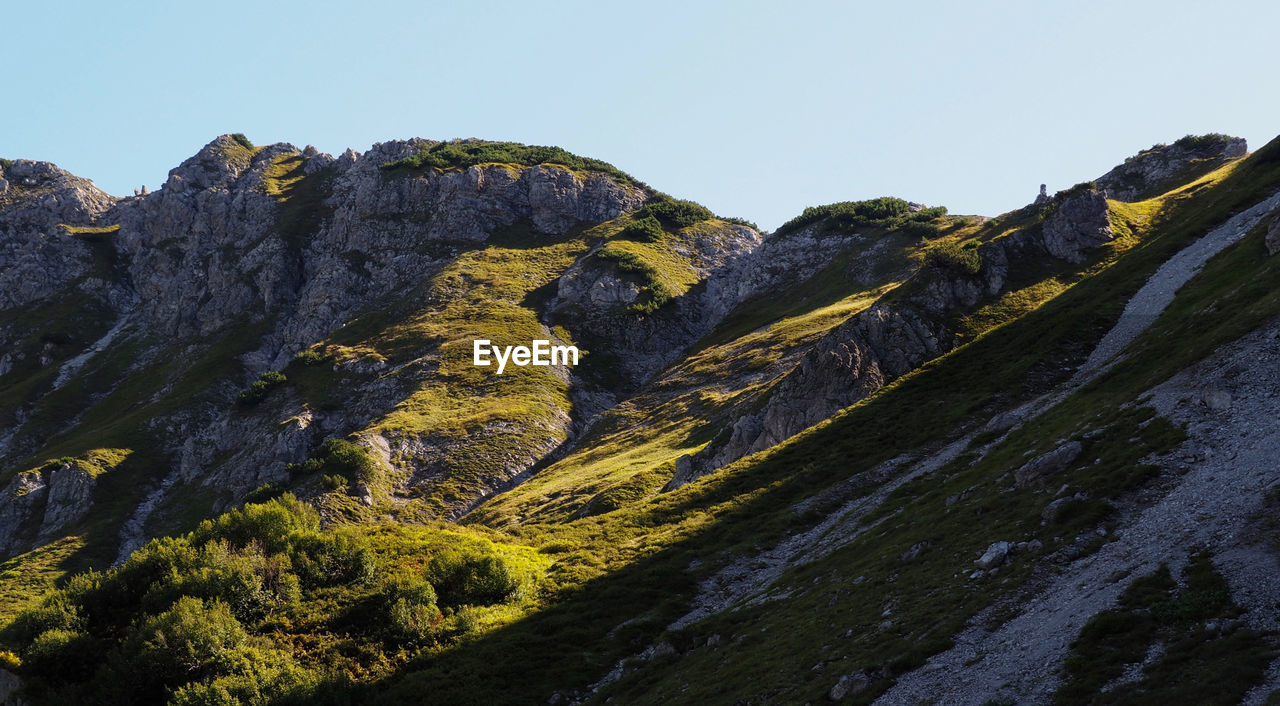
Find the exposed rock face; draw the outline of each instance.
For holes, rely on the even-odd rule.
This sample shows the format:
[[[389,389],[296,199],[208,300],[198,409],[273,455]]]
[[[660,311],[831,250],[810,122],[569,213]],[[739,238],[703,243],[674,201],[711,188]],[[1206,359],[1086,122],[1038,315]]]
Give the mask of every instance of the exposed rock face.
[[[49,163],[17,159],[0,176],[7,180],[8,188],[0,190],[0,310],[22,306],[48,298],[54,293],[75,285],[93,287],[86,279],[93,273],[94,258],[89,246],[81,239],[68,233],[60,224],[90,226],[115,200],[96,188],[90,181],[76,177]]]
[[[711,445],[695,462],[705,470],[717,468],[744,456],[770,447],[829,417],[833,412],[867,396],[891,380],[913,369],[926,360],[946,352],[952,345],[951,336],[937,322],[910,311],[900,311],[884,305],[877,305],[840,327],[804,358],[799,364],[776,388],[761,413],[741,417],[732,425],[729,437],[722,446]]]
[[[683,349],[710,332],[737,303],[754,291],[751,285],[735,280],[735,285],[725,284],[738,269],[755,260],[752,255],[761,245],[762,237],[754,229],[735,224],[712,225],[700,224],[676,249],[706,286],[700,291],[692,290],[650,315],[628,312],[626,308],[640,297],[641,288],[610,262],[591,257],[582,258],[559,278],[555,297],[548,306],[548,321],[567,324],[616,358],[619,371],[630,385],[639,385],[677,358]]]
[[[670,490],[745,456],[772,447],[871,394],[889,382],[955,347],[955,335],[941,323],[950,311],[970,308],[1003,290],[1012,260],[1054,257],[1072,262],[1083,262],[1087,250],[1109,241],[1112,236],[1105,196],[1095,190],[1083,190],[1060,198],[1054,214],[1038,229],[1019,231],[979,247],[983,268],[977,273],[927,269],[916,276],[911,294],[891,304],[878,303],[837,328],[811,350],[772,392],[760,411],[737,419],[691,460],[689,471],[674,478],[666,487]]]
[[[1059,202],[1056,211],[1043,222],[1044,247],[1055,257],[1074,263],[1084,262],[1085,251],[1110,241],[1113,237],[1105,195],[1096,189],[1068,195]]]
[[[1065,470],[1079,457],[1083,449],[1082,444],[1078,441],[1071,441],[1060,446],[1056,449],[1038,456],[1014,471],[1015,487],[1024,488],[1042,482],[1049,477]]]
[[[1122,201],[1132,201],[1157,195],[1152,191],[1172,185],[1190,168],[1200,164],[1216,165],[1247,154],[1247,142],[1242,138],[1236,138],[1220,135],[1209,135],[1197,138],[1193,137],[1184,138],[1171,145],[1158,145],[1131,158],[1095,181],[1098,187],[1105,190],[1110,198]]]
[[[617,218],[639,207],[653,193],[603,173],[577,171],[551,164],[532,166],[487,164],[452,170],[387,171],[382,166],[437,144],[419,139],[378,144],[362,155],[350,150],[337,157],[284,144],[256,148],[236,136],[222,136],[171,171],[162,189],[118,200],[49,164],[19,161],[3,172],[9,188],[0,198],[0,311],[77,291],[92,294],[107,315],[74,360],[63,349],[35,351],[44,366],[60,360],[59,386],[125,346],[134,370],[162,364],[174,356],[195,362],[221,340],[251,351],[238,357],[250,381],[260,372],[285,367],[296,352],[324,338],[361,313],[379,309],[416,289],[463,253],[509,231],[557,243],[572,230]],[[286,464],[302,460],[327,436],[347,436],[385,415],[433,374],[433,369],[389,370],[385,359],[372,355],[347,361],[334,372],[346,387],[359,390],[334,409],[305,410],[279,425],[238,411],[233,399],[248,381],[215,378],[199,404],[184,404],[149,424],[174,458],[167,478],[154,480],[130,523],[138,534],[170,489],[189,485],[229,500],[267,482],[286,482]],[[622,313],[628,298],[600,299],[600,292],[631,284],[584,258],[560,279],[561,303],[596,311],[613,309],[598,330],[587,316],[566,320],[569,329],[613,342],[638,381],[652,374],[716,324],[732,303],[713,302],[700,288],[649,317]],[[499,437],[518,439],[495,459],[494,488],[532,466],[574,432],[569,412],[555,408],[523,426],[506,421],[488,425],[463,439],[397,435],[363,437],[389,467],[395,458],[399,484],[438,480],[439,464],[467,452],[473,442]],[[35,528],[43,539],[79,519],[84,486],[42,476],[13,481],[0,502],[0,546],[11,544],[19,527]],[[694,229],[675,250],[703,280],[758,247],[762,236],[750,227],[727,225]],[[43,436],[25,426],[26,410],[18,409],[13,427],[0,431],[0,463],[35,451]],[[568,383],[584,418],[614,401],[607,392],[580,390],[567,369],[553,373]],[[91,242],[61,226],[119,226]],[[6,372],[33,354],[4,346],[0,366]],[[0,345],[29,333],[0,326]],[[366,505],[386,492],[367,486],[357,501]],[[283,409],[300,404],[294,399],[279,402]]]
[[[1269,227],[1265,237],[1265,245],[1269,256],[1280,252],[1280,218],[1274,219]]]
[[[42,542],[55,537],[63,530],[84,517],[91,507],[93,490],[95,483],[93,476],[73,463],[65,463],[54,467],[17,474],[0,493],[0,552],[12,550],[25,542],[23,531],[34,518],[39,518],[35,539]]]
[[[985,551],[980,558],[974,562],[978,569],[986,571],[999,566],[1003,563],[1009,555],[1012,548],[1011,544],[1006,541],[998,541],[991,544]]]

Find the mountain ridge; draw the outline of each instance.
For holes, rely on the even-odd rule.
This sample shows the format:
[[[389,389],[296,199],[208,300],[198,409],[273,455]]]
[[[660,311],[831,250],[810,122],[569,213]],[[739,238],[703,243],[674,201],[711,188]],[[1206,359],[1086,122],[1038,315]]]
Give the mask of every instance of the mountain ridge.
[[[173,171],[157,192],[111,202],[59,169],[20,161],[4,166],[0,228],[10,246],[0,277],[39,270],[43,277],[1,314],[40,300],[27,319],[5,319],[0,398],[10,419],[0,449],[5,468],[0,541],[11,552],[59,546],[60,537],[79,537],[80,566],[122,563],[118,581],[138,572],[146,537],[196,529],[200,520],[288,489],[318,508],[323,530],[291,505],[300,533],[399,522],[485,536],[524,573],[517,603],[474,604],[484,625],[471,649],[433,632],[439,659],[380,673],[392,695],[411,694],[414,681],[549,619],[615,657],[541,676],[565,700],[662,692],[650,667],[681,653],[680,673],[703,668],[710,656],[687,640],[717,624],[719,609],[679,621],[697,601],[697,582],[737,576],[733,557],[761,554],[712,528],[741,525],[745,507],[767,517],[746,536],[826,542],[834,553],[766,560],[768,583],[788,581],[870,537],[885,503],[911,503],[925,481],[1023,466],[1010,447],[1059,411],[1017,405],[1068,380],[1116,320],[1144,273],[1235,211],[1265,202],[1275,143],[1247,157],[1240,140],[1214,135],[1154,147],[1099,179],[993,219],[958,217],[892,198],[815,208],[770,236],[612,173],[546,161],[566,154],[504,143],[405,141],[335,157],[284,145],[256,148],[241,136],[221,136]],[[1097,437],[1075,441],[1115,468],[1116,482],[1090,471],[1068,527],[1090,527],[1116,512],[1097,500],[1143,488],[1141,457],[1182,443],[1165,422],[1105,403]],[[460,361],[469,339],[482,336],[505,342],[545,338],[583,346],[583,366],[488,377]],[[658,606],[607,648],[563,611],[578,590],[601,596],[638,591]],[[942,645],[931,637],[892,665],[876,664],[839,681],[876,695]],[[861,418],[856,482],[826,486],[848,470],[812,445]],[[666,558],[645,587],[607,588],[684,543],[701,547],[680,577]],[[924,473],[901,457],[920,445],[952,446],[968,443]],[[943,539],[917,536],[902,552],[940,561]],[[1088,289],[1112,293],[1095,312],[1075,312],[1065,304]],[[868,527],[831,535],[855,505]],[[314,561],[300,538],[282,545],[293,563]],[[415,553],[400,556],[369,538],[385,566],[401,566]],[[1145,440],[1131,451],[1100,448],[1123,433]],[[946,625],[957,627],[978,597],[965,593]],[[735,588],[720,608],[760,604]],[[988,358],[967,374],[954,369],[979,349]],[[1250,243],[1275,210],[1257,206]],[[734,658],[757,666],[770,660],[744,647]],[[551,563],[525,558],[519,546],[540,546]],[[1026,453],[1048,454],[1052,440],[1036,438]],[[543,161],[527,164],[477,161],[493,156]],[[268,616],[306,610],[283,600]],[[220,530],[183,539],[198,549]],[[1024,508],[1041,489],[1019,486]],[[961,396],[943,402],[947,376]],[[237,613],[236,620],[254,626],[258,613]],[[658,597],[667,580],[680,599]],[[531,654],[523,670],[549,667]],[[759,681],[739,674],[738,693]],[[777,477],[753,489],[747,477]],[[482,701],[484,689],[453,695]],[[597,620],[618,614],[601,603]],[[1023,343],[992,347],[1003,336]]]

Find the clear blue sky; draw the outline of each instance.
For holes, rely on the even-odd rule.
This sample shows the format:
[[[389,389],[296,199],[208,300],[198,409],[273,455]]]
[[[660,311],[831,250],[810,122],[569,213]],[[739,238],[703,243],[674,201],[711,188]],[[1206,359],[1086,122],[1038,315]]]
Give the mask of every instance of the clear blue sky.
[[[696,2],[271,2],[8,2],[1,12],[4,61],[0,156],[51,160],[116,194],[162,183],[167,171],[218,134],[243,131],[257,144],[283,141],[335,153],[389,139],[475,137],[554,145],[611,162],[661,190],[773,228],[812,204],[894,195],[965,213],[997,214],[1029,202],[1044,181],[1053,191],[1096,176],[1140,149],[1190,133],[1221,132],[1245,136],[1253,149],[1280,133],[1276,40],[1280,3],[1258,2]]]

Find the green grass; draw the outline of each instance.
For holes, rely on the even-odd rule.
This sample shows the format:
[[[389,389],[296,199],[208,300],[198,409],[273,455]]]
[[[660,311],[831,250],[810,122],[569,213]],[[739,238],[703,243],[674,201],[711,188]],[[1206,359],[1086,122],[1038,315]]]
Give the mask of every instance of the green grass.
[[[1193,553],[1184,571],[1182,585],[1174,581],[1167,566],[1163,565],[1153,574],[1135,579],[1120,597],[1118,606],[1094,616],[1082,629],[1065,664],[1064,682],[1055,694],[1055,704],[1107,703],[1158,704],[1176,703],[1237,704],[1253,686],[1261,683],[1276,652],[1274,638],[1239,626],[1216,630],[1206,629],[1207,620],[1222,624],[1244,612],[1231,601],[1229,585],[1216,571],[1207,552]],[[1160,657],[1143,668],[1140,679],[1102,692],[1102,688],[1122,675],[1127,665],[1141,663],[1156,641],[1168,646]]]
[[[479,665],[488,650],[519,649],[542,692],[594,679],[612,659],[640,649],[661,632],[661,624],[681,612],[681,596],[695,576],[685,572],[689,561],[762,546],[806,521],[779,511],[900,451],[936,441],[937,430],[962,428],[1061,380],[1112,324],[1127,298],[1167,256],[1280,182],[1265,158],[1220,176],[1195,199],[1170,196],[1169,211],[1140,244],[1014,322],[989,330],[970,344],[905,377],[823,425],[762,456],[748,458],[704,480],[633,507],[566,523],[509,527],[518,536],[570,550],[553,576],[596,578],[570,601],[530,618],[478,645],[452,652],[445,664],[424,665],[422,675],[407,677],[397,693],[407,694],[430,675],[462,670],[475,676],[489,672]],[[1103,498],[1141,486],[1150,474],[1134,461],[1149,452],[1173,447],[1181,438],[1180,431],[1120,408],[1141,390],[1099,384],[1085,390],[1021,431],[975,468],[953,468],[940,486],[907,485],[889,505],[904,508],[880,532],[783,582],[796,591],[790,600],[738,612],[671,638],[690,650],[676,662],[653,665],[605,694],[633,698],[723,699],[724,694],[698,690],[733,683],[738,696],[749,696],[759,675],[769,675],[766,700],[813,700],[829,687],[828,679],[809,676],[823,644],[840,644],[841,665],[823,673],[830,675],[868,666],[904,670],[947,645],[949,636],[973,613],[1022,581],[1030,567],[1016,565],[993,582],[971,587],[956,577],[996,535],[1017,540],[1039,525],[1039,511],[1049,499],[1028,488],[1015,503],[986,489],[947,518],[945,498],[978,483],[988,484],[1022,461],[1022,451],[1049,449],[1056,439],[1096,427],[1107,430],[1087,455],[1105,462],[1076,481]],[[594,641],[594,656],[581,670],[551,663],[515,645],[543,630],[573,635],[609,630],[633,615],[636,604],[652,605],[651,619],[619,641]],[[1170,347],[1185,347],[1187,356],[1204,356],[1216,342],[1145,340],[1152,359],[1167,355]],[[885,634],[877,632],[885,591],[892,591],[907,622]],[[734,644],[731,660],[692,647],[718,629]],[[934,539],[933,559],[902,566],[896,556],[922,538]],[[1065,535],[1106,518],[1106,507],[1069,517],[1053,531]],[[1143,374],[1142,390],[1173,371],[1123,363],[1112,375]],[[668,590],[664,599],[645,595],[647,581],[656,576]],[[855,643],[836,642],[847,626],[855,627]],[[831,632],[826,635],[814,615],[831,616]],[[831,613],[832,591],[838,607],[849,601],[848,612]],[[871,577],[858,588],[846,588],[859,575]],[[815,578],[828,589],[808,589]]]
[[[557,147],[533,146],[510,142],[490,142],[474,140],[460,140],[437,143],[413,156],[383,164],[383,168],[390,171],[421,169],[464,169],[476,165],[494,163],[527,166],[546,164],[563,166],[575,171],[604,173],[623,183],[642,188],[647,188],[641,183],[607,162],[578,156]]]
[[[829,557],[789,571],[774,589],[788,596],[666,634],[665,626],[685,611],[699,581],[732,557],[750,556],[787,535],[810,527],[841,499],[821,494],[839,484],[854,495],[872,492],[878,483],[862,474],[893,455],[937,445],[1065,379],[1116,319],[1126,300],[1169,255],[1280,183],[1280,147],[1272,145],[1150,205],[1117,215],[1131,231],[1076,278],[1043,285],[1023,283],[972,327],[972,340],[790,441],[667,494],[654,491],[678,455],[700,449],[732,413],[752,404],[760,389],[725,389],[722,376],[770,370],[782,352],[819,336],[871,302],[878,290],[841,292],[834,269],[814,283],[803,309],[775,319],[742,317],[643,394],[620,405],[575,452],[474,514],[458,534],[522,559],[539,587],[532,598],[477,615],[451,616],[457,625],[480,625],[455,643],[404,647],[360,630],[377,619],[384,585],[309,588],[302,602],[249,627],[304,665],[326,665],[360,683],[365,701],[416,702],[425,694],[448,703],[544,702],[553,692],[585,688],[622,659],[662,639],[671,642],[680,655],[649,663],[597,696],[597,700],[690,702],[818,700],[840,674],[869,668],[881,676],[859,700],[879,695],[900,674],[943,648],[970,617],[997,600],[1013,600],[1037,567],[1037,556],[1021,556],[997,575],[969,580],[973,560],[990,541],[1038,538],[1055,550],[1113,520],[1111,503],[1142,487],[1155,471],[1140,460],[1180,443],[1183,432],[1133,403],[1143,391],[1279,312],[1273,259],[1260,257],[1260,231],[1218,256],[1180,292],[1169,311],[1112,372],[1006,438],[981,459],[964,458],[891,494],[873,527]],[[451,453],[443,477],[420,498],[427,509],[470,496],[491,479],[491,460],[509,452],[512,420],[548,419],[567,411],[566,388],[545,376],[484,376],[468,364],[472,337],[517,344],[543,328],[529,301],[573,261],[623,228],[616,223],[554,242],[513,242],[468,250],[389,310],[360,319],[316,348],[325,365],[290,364],[289,381],[310,404],[311,389],[342,381],[331,367],[364,358],[398,365],[418,361],[439,372],[425,384],[405,381],[403,403],[362,432],[468,444]],[[1053,488],[1012,489],[1007,473],[1061,439],[1082,439],[1087,453],[1061,479],[1092,498],[1049,528],[1038,523]],[[131,376],[89,412],[77,434],[56,440],[48,457],[69,455],[91,435],[100,440],[157,409],[145,391],[191,381],[169,370],[144,382]],[[430,557],[423,544],[461,541],[429,529],[380,526],[361,530],[395,572],[421,570]],[[1216,669],[1227,646],[1254,654],[1256,645],[1244,642],[1173,651],[1192,669]],[[124,443],[79,448],[135,448],[101,483],[138,484],[147,476],[128,469],[147,449]],[[630,253],[665,277],[665,265],[640,242],[612,237],[605,246]],[[954,239],[1003,237],[1014,218],[953,233]],[[223,351],[195,374],[203,380],[238,378],[214,373],[233,360]],[[1174,623],[1200,608],[1177,593],[1168,602]],[[911,562],[898,557],[924,539],[929,549]],[[808,512],[790,510],[808,499]]]
[[[785,223],[776,230],[775,235],[783,235],[820,221],[826,221],[826,231],[846,232],[863,227],[900,228],[910,231],[916,237],[936,235],[942,226],[936,222],[947,214],[944,207],[929,208],[912,213],[908,201],[892,197],[882,197],[865,201],[845,202],[807,208],[798,216]]]
[[[67,571],[85,567],[70,561],[84,546],[83,539],[77,536],[68,536],[49,542],[36,549],[0,562],[0,626],[7,624],[22,611],[38,603],[52,590]]]

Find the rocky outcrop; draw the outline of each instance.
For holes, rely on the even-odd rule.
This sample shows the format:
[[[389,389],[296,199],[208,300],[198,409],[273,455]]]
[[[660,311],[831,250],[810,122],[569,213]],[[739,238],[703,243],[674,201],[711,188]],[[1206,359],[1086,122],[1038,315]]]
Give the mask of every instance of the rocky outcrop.
[[[276,425],[238,410],[234,398],[259,372],[285,367],[297,351],[317,342],[362,313],[377,310],[415,290],[463,252],[512,230],[521,239],[559,239],[581,227],[617,218],[642,204],[652,192],[606,174],[546,165],[483,164],[462,169],[388,170],[383,166],[437,144],[418,139],[377,144],[363,154],[350,150],[337,157],[284,144],[255,147],[239,136],[221,136],[173,170],[159,190],[125,199],[113,199],[52,165],[19,161],[4,169],[9,188],[0,198],[0,310],[83,290],[96,280],[102,328],[50,351],[2,350],[0,367],[10,369],[38,353],[42,365],[60,364],[59,386],[94,370],[100,360],[126,348],[136,370],[177,357],[197,361],[222,341],[251,351],[238,357],[248,379],[209,379],[199,399],[178,405],[147,423],[174,458],[168,483],[139,491],[158,509],[169,487],[204,485],[212,494],[238,496],[264,483],[286,481],[286,464],[302,460],[326,436],[346,436],[388,413],[431,374],[414,368],[395,376],[376,355],[358,359],[337,373],[352,396],[336,409],[288,411],[308,423]],[[0,499],[0,522],[11,536],[19,525],[44,535],[75,521],[76,488],[41,477],[44,488]],[[495,483],[523,470],[561,442],[569,426],[568,412],[558,411],[563,418],[530,420],[532,434],[503,424],[478,436],[504,435],[516,440]],[[751,229],[711,233],[689,242],[691,262],[705,273],[720,267],[741,238],[760,238]],[[14,425],[0,433],[0,462],[36,452],[45,436],[24,426],[28,410],[18,409]],[[393,439],[393,452],[406,467],[413,467],[418,438]],[[62,225],[99,227],[89,238],[69,232]],[[30,332],[0,328],[0,344]],[[467,438],[448,448],[457,457],[474,438]]]
[[[927,267],[902,287],[907,293],[876,304],[830,332],[823,341],[814,346],[771,392],[760,411],[742,416],[725,427],[715,439],[686,463],[686,473],[677,473],[666,489],[673,489],[747,455],[770,448],[875,392],[896,378],[951,350],[958,341],[944,323],[951,311],[969,309],[1004,290],[1012,262],[1040,260],[1051,257],[1075,263],[1083,261],[1087,250],[1109,241],[1112,236],[1105,196],[1095,189],[1078,189],[1054,197],[1053,212],[1039,228],[1024,229],[984,244],[978,250],[983,265],[977,273]]]
[[[1115,236],[1111,229],[1109,212],[1105,195],[1096,189],[1074,190],[1056,201],[1055,211],[1043,221],[1043,243],[1048,252],[1055,257],[1074,263],[1084,262],[1086,251],[1110,241]]]
[[[55,293],[83,283],[94,271],[94,256],[89,245],[82,239],[68,232],[62,225],[91,226],[117,200],[97,189],[90,181],[72,175],[47,162],[15,160],[0,175],[9,186],[0,192],[0,311],[45,300]]]
[[[95,477],[75,461],[49,465],[39,470],[23,472],[14,476],[0,494],[0,552],[12,552],[24,548],[32,539],[39,543],[56,537],[65,529],[84,517],[91,508]]]
[[[564,324],[615,358],[618,371],[628,387],[636,387],[678,358],[683,350],[711,331],[751,288],[735,287],[728,293],[723,280],[761,246],[762,236],[751,227],[719,221],[706,221],[675,236],[672,249],[705,285],[675,298],[651,314],[629,312],[627,308],[641,296],[642,288],[612,262],[591,256],[580,259],[559,278],[555,296],[547,308],[547,322]]]
[[[1280,218],[1274,218],[1265,235],[1265,245],[1268,255],[1274,255],[1280,251]]]
[[[1023,488],[1043,482],[1050,477],[1065,470],[1081,455],[1083,447],[1080,441],[1070,441],[1049,452],[1039,455],[1014,471],[1015,487]]]
[[[1186,136],[1171,145],[1159,145],[1133,156],[1095,181],[1098,187],[1105,190],[1110,198],[1122,201],[1133,201],[1157,195],[1159,191],[1184,181],[1189,171],[1197,166],[1210,168],[1247,154],[1247,140],[1223,135]]]

